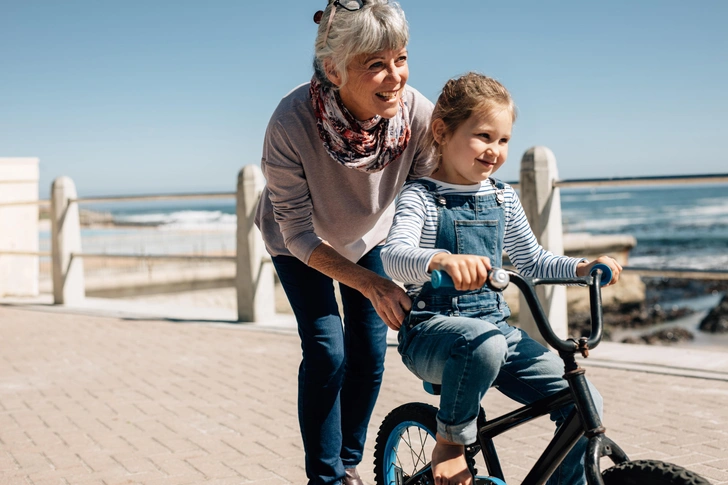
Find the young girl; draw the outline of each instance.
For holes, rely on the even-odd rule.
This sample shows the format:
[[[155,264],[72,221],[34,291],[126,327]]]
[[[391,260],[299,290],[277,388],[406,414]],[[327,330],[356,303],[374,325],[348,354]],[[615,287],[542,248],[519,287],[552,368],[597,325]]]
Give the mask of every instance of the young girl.
[[[621,267],[613,258],[603,256],[592,262],[551,254],[537,243],[513,187],[491,177],[505,163],[516,110],[510,94],[498,81],[474,72],[447,82],[435,106],[430,127],[431,142],[438,159],[438,166],[430,177],[409,182],[403,189],[397,202],[393,225],[382,254],[385,271],[394,279],[404,282],[413,301],[412,310],[399,331],[399,351],[406,366],[416,375],[427,382],[442,384],[437,423],[436,445],[431,456],[436,485],[473,483],[464,456],[464,445],[476,442],[476,422],[481,400],[488,389],[493,386],[522,405],[567,388],[561,358],[520,330],[505,323],[511,312],[501,294],[483,286],[490,268],[501,266],[503,250],[522,275],[537,277],[564,277],[585,276],[596,262],[606,263],[613,271],[612,284],[618,280]],[[585,484],[583,457],[587,440],[582,438],[549,480],[548,484]],[[456,287],[434,289],[430,283],[431,270],[447,271]],[[571,411],[569,407],[553,412],[550,418],[559,426]],[[591,387],[595,403],[601,415],[602,397]]]

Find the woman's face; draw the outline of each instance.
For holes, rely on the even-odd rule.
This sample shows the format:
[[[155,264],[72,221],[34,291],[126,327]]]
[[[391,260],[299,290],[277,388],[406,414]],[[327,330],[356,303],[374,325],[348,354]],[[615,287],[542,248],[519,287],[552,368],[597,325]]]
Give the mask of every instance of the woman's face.
[[[364,54],[356,57],[347,67],[348,80],[344,86],[339,90],[342,101],[348,110],[360,121],[366,120],[378,115],[388,119],[393,117],[397,114],[401,97],[409,75],[406,48],[396,50],[386,50],[371,54]],[[340,86],[341,77],[330,73],[331,81]]]

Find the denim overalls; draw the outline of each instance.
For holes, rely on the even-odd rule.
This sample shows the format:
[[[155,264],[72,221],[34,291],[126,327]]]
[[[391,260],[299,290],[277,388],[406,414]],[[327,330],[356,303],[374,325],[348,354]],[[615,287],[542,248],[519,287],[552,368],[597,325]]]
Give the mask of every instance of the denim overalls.
[[[521,330],[506,323],[511,312],[501,293],[485,288],[472,291],[458,291],[453,288],[434,288],[427,282],[413,302],[412,310],[400,329],[398,350],[404,363],[415,375],[428,382],[442,385],[437,421],[437,433],[451,441],[468,444],[476,441],[478,415],[482,398],[491,385],[523,405],[564,389],[568,385],[562,377],[564,370],[561,359]],[[494,194],[480,196],[438,193],[436,184],[426,179],[409,182],[422,184],[434,197],[437,205],[438,225],[435,247],[456,254],[477,254],[489,257],[493,267],[501,266],[505,226],[503,182],[491,179],[496,190]],[[549,481],[549,485],[584,484],[583,457],[587,441],[583,438],[575,446]],[[551,418],[558,425],[567,417],[570,407],[553,412]],[[597,391],[590,386],[598,410],[601,415],[602,401]]]

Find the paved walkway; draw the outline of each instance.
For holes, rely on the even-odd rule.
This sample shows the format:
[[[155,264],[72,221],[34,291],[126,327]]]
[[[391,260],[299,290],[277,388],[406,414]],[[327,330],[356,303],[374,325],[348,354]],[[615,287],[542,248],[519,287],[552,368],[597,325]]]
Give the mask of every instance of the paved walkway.
[[[301,351],[296,334],[279,328],[145,317],[139,320],[122,311],[111,317],[92,311],[76,314],[50,307],[0,305],[0,484],[147,484],[304,484],[303,453],[297,425],[295,377]],[[604,344],[586,362],[589,376],[605,397],[605,421],[609,436],[621,445],[632,459],[651,458],[673,462],[698,472],[716,484],[728,484],[728,358],[726,353],[670,349],[651,359],[649,351],[624,358],[625,348]],[[436,403],[400,363],[395,349],[390,347],[382,392],[370,426],[365,459],[359,471],[372,484],[372,448],[378,425],[389,410],[409,400]],[[553,431],[548,421],[525,425],[497,442],[509,483],[518,483]],[[485,398],[485,407],[493,414],[514,408],[514,404],[494,391]],[[597,360],[601,349],[606,357]]]

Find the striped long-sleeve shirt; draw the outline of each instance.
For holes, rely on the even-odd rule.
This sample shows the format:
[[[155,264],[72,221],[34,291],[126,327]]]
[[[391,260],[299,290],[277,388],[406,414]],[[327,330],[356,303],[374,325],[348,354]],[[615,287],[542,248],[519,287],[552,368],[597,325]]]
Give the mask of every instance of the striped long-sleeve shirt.
[[[418,294],[423,284],[430,280],[429,263],[435,254],[446,251],[435,247],[438,226],[437,207],[434,196],[420,184],[409,184],[403,189],[397,200],[393,224],[381,255],[385,270],[390,277],[404,283],[410,296]],[[503,207],[505,222],[504,249],[510,260],[522,275],[542,278],[553,277],[576,277],[576,268],[581,259],[555,255],[539,245],[530,227],[515,190],[510,185],[505,184]],[[492,194],[495,190],[489,179],[478,185],[454,185],[427,178],[436,184],[439,194],[484,195]]]

